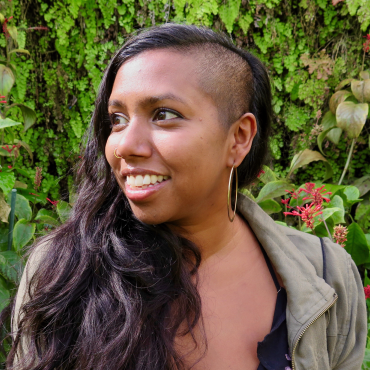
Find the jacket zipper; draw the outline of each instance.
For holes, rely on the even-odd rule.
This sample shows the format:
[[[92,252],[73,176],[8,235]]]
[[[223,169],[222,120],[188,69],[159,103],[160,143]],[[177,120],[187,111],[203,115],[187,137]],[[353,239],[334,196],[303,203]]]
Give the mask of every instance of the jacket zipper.
[[[334,295],[335,298],[330,305],[323,310],[312,320],[308,323],[302,331],[299,336],[293,348],[292,355],[292,370],[295,370],[295,366],[294,359],[295,351],[299,341],[303,335],[306,330],[318,319],[328,310],[334,305],[338,298],[338,296],[335,292]]]

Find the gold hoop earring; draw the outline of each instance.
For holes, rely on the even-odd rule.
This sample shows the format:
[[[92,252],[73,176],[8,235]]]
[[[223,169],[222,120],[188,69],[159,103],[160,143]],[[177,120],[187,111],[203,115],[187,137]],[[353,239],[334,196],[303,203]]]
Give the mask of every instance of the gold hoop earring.
[[[235,218],[236,212],[237,199],[238,185],[238,180],[237,169],[235,169],[236,183],[236,187],[235,204],[232,219],[230,216],[230,208],[232,213],[231,204],[231,196],[232,192],[231,190],[233,175],[234,170],[235,166],[233,164],[233,167],[232,167],[229,179],[228,192],[227,207],[228,211],[228,215],[230,222],[233,222]]]
[[[117,156],[116,153],[117,148],[115,148],[114,152],[114,156],[117,158],[121,159],[124,157]]]

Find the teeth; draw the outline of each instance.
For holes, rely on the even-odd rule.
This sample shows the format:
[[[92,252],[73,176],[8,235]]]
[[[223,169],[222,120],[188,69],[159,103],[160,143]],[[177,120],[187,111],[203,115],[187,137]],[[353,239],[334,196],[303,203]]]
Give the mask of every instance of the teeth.
[[[143,184],[143,176],[141,175],[139,175],[135,177],[135,185],[136,187],[144,185]]]
[[[157,181],[157,176],[156,175],[152,175],[150,176],[151,182],[151,184],[155,184]]]
[[[144,176],[143,183],[145,185],[149,185],[151,182],[151,176],[147,174],[147,175]]]
[[[165,180],[169,179],[169,176],[158,175],[151,175],[147,174],[145,175],[127,176],[127,183],[132,187],[139,187],[143,189],[150,187],[157,183],[160,183]]]

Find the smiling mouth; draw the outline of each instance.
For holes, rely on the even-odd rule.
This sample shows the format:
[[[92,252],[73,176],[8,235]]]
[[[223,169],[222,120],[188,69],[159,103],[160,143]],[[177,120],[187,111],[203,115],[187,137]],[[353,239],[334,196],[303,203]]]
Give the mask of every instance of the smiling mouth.
[[[126,181],[132,190],[140,190],[152,187],[169,179],[169,176],[147,174],[145,175],[131,175],[126,177]]]

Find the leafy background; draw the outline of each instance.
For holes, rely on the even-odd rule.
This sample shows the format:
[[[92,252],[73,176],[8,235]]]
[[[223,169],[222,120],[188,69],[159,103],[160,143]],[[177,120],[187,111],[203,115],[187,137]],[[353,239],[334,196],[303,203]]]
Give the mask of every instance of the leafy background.
[[[229,33],[237,45],[246,48],[261,58],[268,68],[272,81],[274,110],[276,114],[271,145],[274,172],[285,175],[293,154],[304,148],[315,148],[317,135],[316,118],[318,110],[327,111],[328,100],[338,83],[345,78],[355,77],[361,69],[363,55],[362,46],[370,21],[370,0],[340,2],[335,7],[329,0],[228,0],[155,0],[149,1],[85,0],[46,1],[40,0],[12,0],[12,10],[4,0],[0,4],[12,16],[18,27],[18,48],[26,46],[32,55],[18,54],[13,62],[18,68],[15,86],[11,92],[11,102],[23,103],[36,110],[38,122],[25,132],[16,127],[10,135],[16,135],[31,148],[33,160],[25,150],[16,160],[16,166],[24,169],[28,175],[18,179],[32,186],[36,165],[43,168],[42,191],[54,199],[68,200],[73,178],[71,170],[78,160],[80,144],[94,108],[94,101],[104,69],[117,48],[124,43],[129,34],[140,28],[171,21],[201,24]],[[369,126],[368,122],[357,144],[348,176],[360,177],[370,173]],[[334,172],[333,183],[338,180],[346,159],[348,140],[343,134],[338,146],[327,142],[326,154]],[[297,182],[322,179],[326,168],[318,161],[297,173]],[[27,27],[47,26],[49,30],[28,30]],[[0,36],[0,47],[5,47],[5,36],[3,32]],[[3,156],[2,165],[11,164],[11,159]],[[365,67],[369,65],[369,55],[365,55]],[[4,143],[13,139],[5,136]]]
[[[370,53],[364,52],[364,36],[370,33],[370,0],[118,0],[65,0],[61,1],[29,0],[0,0],[0,13],[9,20],[7,24],[18,49],[27,49],[30,54],[16,52],[12,54],[11,61],[15,76],[15,83],[7,99],[9,104],[24,104],[36,112],[37,122],[25,131],[22,124],[1,131],[0,161],[3,172],[16,174],[7,190],[3,180],[3,193],[18,185],[33,190],[36,168],[42,168],[42,180],[39,199],[28,196],[28,191],[17,198],[16,209],[17,224],[14,232],[13,251],[7,251],[8,223],[0,222],[0,304],[2,308],[11,294],[15,291],[22,264],[19,260],[23,247],[33,238],[64,222],[73,202],[73,168],[78,164],[83,136],[94,108],[94,101],[104,70],[114,53],[125,41],[129,35],[142,28],[173,21],[205,25],[229,34],[236,45],[247,49],[259,57],[267,67],[272,81],[274,117],[271,145],[271,176],[256,183],[249,189],[265,207],[277,206],[269,199],[281,196],[285,191],[287,183],[278,179],[289,178],[290,183],[301,184],[309,181],[319,183],[325,180],[327,168],[324,161],[315,161],[303,166],[291,166],[297,153],[307,150],[318,151],[317,138],[323,129],[321,116],[329,110],[329,100],[340,82],[348,78],[357,78],[360,71],[370,67]],[[345,186],[353,184],[362,189],[349,196],[354,187],[327,188],[338,194],[333,207],[346,207],[346,222],[351,223],[355,217],[358,223],[352,223],[349,236],[358,235],[356,245],[362,244],[367,254],[358,264],[362,264],[360,272],[366,286],[370,284],[368,277],[370,240],[370,193],[368,187],[370,183],[370,123],[368,118],[357,140],[349,169],[343,182]],[[322,140],[322,148],[333,171],[330,183],[337,184],[347,160],[351,139],[343,132],[337,144],[326,139]],[[19,157],[9,156],[1,146],[15,142],[22,141]],[[0,34],[0,65],[5,58],[9,43],[4,32]],[[7,113],[7,118],[23,122],[21,109],[16,107]],[[370,368],[370,344],[368,344],[363,368]],[[13,257],[15,269],[1,270]],[[271,182],[275,182],[273,192],[262,196]],[[46,196],[58,203],[48,204]],[[23,240],[21,236],[27,232],[30,236]],[[281,189],[276,193],[276,180]],[[281,212],[281,207],[268,213]],[[366,179],[355,183],[356,179]]]

